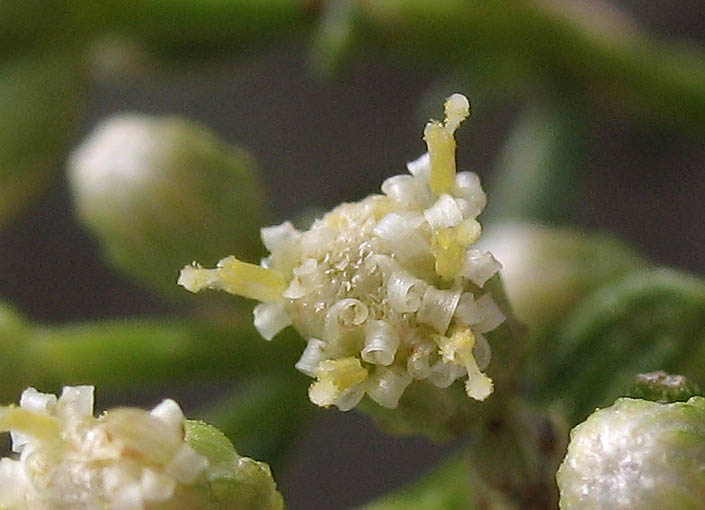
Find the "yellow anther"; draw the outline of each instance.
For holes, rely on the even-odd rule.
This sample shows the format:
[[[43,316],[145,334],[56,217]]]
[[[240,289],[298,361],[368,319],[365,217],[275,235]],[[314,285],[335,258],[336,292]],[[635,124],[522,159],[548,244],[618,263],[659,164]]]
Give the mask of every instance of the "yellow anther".
[[[465,247],[457,241],[454,229],[441,229],[433,234],[431,242],[431,249],[435,259],[435,270],[438,275],[445,279],[452,279],[459,273],[463,266],[465,259]]]
[[[363,382],[367,379],[368,373],[366,369],[362,366],[360,360],[355,357],[348,357],[332,360],[322,360],[315,371],[318,381],[312,384],[309,390],[309,395],[313,403],[325,407],[332,405],[339,396],[347,390]]]
[[[187,266],[181,272],[178,283],[191,292],[198,292],[206,288],[223,290],[229,293],[265,302],[274,302],[281,299],[281,294],[286,287],[285,281],[277,271],[237,260],[234,256],[230,256],[219,261],[216,269],[206,269],[196,266]]]
[[[26,434],[41,440],[51,440],[59,438],[60,427],[56,418],[51,416],[36,413],[17,407],[12,406],[10,407],[0,408],[0,432],[7,432],[11,430]]]
[[[465,247],[467,247],[475,243],[480,238],[482,231],[480,223],[475,218],[467,218],[454,229],[457,242],[461,244]]]
[[[435,259],[435,269],[437,274],[445,279],[451,279],[457,276],[462,269],[465,262],[467,247],[479,239],[481,232],[481,225],[473,218],[468,218],[455,227],[439,230],[432,235],[431,244],[431,249]]]

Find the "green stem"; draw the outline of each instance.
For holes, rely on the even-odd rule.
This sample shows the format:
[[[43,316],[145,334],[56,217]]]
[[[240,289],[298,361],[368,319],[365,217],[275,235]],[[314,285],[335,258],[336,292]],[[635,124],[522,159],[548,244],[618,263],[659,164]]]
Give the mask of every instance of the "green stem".
[[[643,117],[705,132],[705,57],[699,49],[653,39],[635,29],[612,30],[599,20],[593,23],[559,10],[561,3],[509,0],[439,0],[432,2],[424,0],[366,0],[360,3],[358,23],[362,28],[356,39],[360,44],[384,48],[396,54],[411,56],[417,65],[419,57],[425,57],[436,65],[455,65],[462,62],[467,66],[482,70],[500,86],[516,89],[534,83],[560,90],[568,88],[584,93],[600,105],[637,112]]]
[[[294,334],[282,335],[270,343],[263,341],[249,324],[243,323],[226,329],[205,324],[185,321],[128,320],[121,320],[54,327],[30,327],[25,333],[21,342],[14,338],[3,338],[3,343],[13,343],[2,350],[11,354],[2,365],[3,385],[1,396],[3,400],[14,400],[22,389],[33,384],[46,391],[54,391],[63,385],[94,384],[104,389],[109,389],[198,380],[228,380],[240,376],[281,369],[289,370],[297,358],[301,345]]]
[[[85,18],[82,23],[89,19],[96,25],[102,26],[103,31],[114,32],[136,38],[159,53],[178,58],[194,58],[227,54],[235,50],[277,39],[282,39],[300,34],[303,28],[312,18],[311,14],[315,11],[315,2],[306,0],[135,0],[126,7],[124,2],[116,0],[101,1],[101,11],[97,13],[95,2],[79,2],[80,8],[75,9]]]
[[[487,193],[493,198],[483,216],[485,222],[520,220],[555,225],[568,223],[572,218],[578,200],[579,172],[584,153],[583,133],[584,123],[582,112],[574,107],[561,107],[550,104],[542,108],[538,105],[529,107],[519,117],[510,133],[493,173],[492,185]]]

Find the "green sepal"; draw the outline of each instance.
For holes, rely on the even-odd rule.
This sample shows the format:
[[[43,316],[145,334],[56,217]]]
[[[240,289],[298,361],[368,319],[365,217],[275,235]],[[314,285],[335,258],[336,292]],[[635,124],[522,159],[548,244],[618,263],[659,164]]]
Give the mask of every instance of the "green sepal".
[[[185,420],[185,439],[194,450],[208,459],[209,463],[206,473],[206,479],[211,498],[216,502],[212,510],[282,510],[284,506],[282,496],[277,490],[269,468],[265,463],[256,461],[250,458],[240,456],[226,436],[216,428],[201,421]]]

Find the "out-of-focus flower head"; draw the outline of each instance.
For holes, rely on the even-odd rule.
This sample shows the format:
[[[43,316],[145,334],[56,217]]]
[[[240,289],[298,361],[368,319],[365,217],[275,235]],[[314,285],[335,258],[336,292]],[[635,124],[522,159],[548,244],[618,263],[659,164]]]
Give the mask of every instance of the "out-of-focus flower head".
[[[308,231],[299,231],[289,222],[261,229],[262,240],[271,254],[256,265],[242,262],[231,256],[221,260],[216,269],[204,269],[195,263],[183,269],[178,282],[193,293],[209,287],[262,301],[254,308],[254,324],[268,341],[290,324],[309,342],[296,368],[316,379],[309,389],[310,400],[322,407],[333,405],[344,411],[354,408],[365,394],[381,406],[395,408],[406,387],[415,380],[424,380],[443,388],[464,377],[468,396],[482,401],[493,392],[493,382],[483,371],[490,361],[491,349],[484,335],[506,319],[491,295],[482,288],[501,266],[490,253],[471,248],[482,232],[476,219],[487,202],[477,174],[456,171],[454,131],[469,114],[469,102],[462,94],[454,94],[445,101],[445,122],[429,121],[423,133],[429,152],[406,165],[410,173],[389,178],[381,185],[381,191],[355,203],[343,203],[313,223]]]
[[[619,399],[613,406],[597,411],[572,431],[567,454],[557,474],[557,479],[560,492],[560,509],[565,510],[662,510],[705,509],[705,480],[703,468],[705,464],[705,397],[693,397],[686,402],[662,403],[626,398]]]
[[[118,408],[107,411],[98,418],[93,416],[93,386],[88,386],[64,387],[60,398],[29,388],[21,395],[20,406],[0,407],[0,431],[11,431],[13,450],[19,457],[0,459],[0,508],[11,510],[173,510],[185,508],[192,510],[221,510],[237,508],[238,494],[229,494],[226,503],[216,489],[219,478],[218,471],[225,469],[225,464],[202,448],[198,440],[192,446],[187,439],[187,428],[193,424],[212,436],[215,428],[196,422],[187,422],[178,404],[168,398],[150,411],[133,408]],[[267,500],[275,503],[251,507],[266,510],[282,509],[281,498],[275,490],[268,468],[261,473],[272,483],[266,491]],[[234,479],[242,475],[239,463],[229,467],[230,477]]]

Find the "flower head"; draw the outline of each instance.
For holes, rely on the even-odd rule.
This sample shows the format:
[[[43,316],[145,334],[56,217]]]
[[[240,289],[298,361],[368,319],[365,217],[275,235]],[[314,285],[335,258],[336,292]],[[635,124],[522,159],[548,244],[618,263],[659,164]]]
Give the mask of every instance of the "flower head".
[[[29,388],[23,392],[19,407],[0,407],[0,431],[11,431],[13,452],[19,454],[17,459],[6,458],[0,459],[0,508],[11,510],[175,510],[181,508],[196,510],[216,510],[233,508],[230,503],[223,505],[214,489],[218,470],[224,470],[223,461],[216,462],[204,452],[200,454],[198,440],[192,448],[186,434],[188,425],[178,404],[172,400],[167,399],[150,411],[133,408],[120,408],[109,410],[97,418],[93,416],[93,386],[88,386],[64,387],[60,398]],[[273,488],[267,494],[282,500]],[[256,507],[264,509],[281,509],[276,505]],[[230,467],[233,478],[238,476],[237,468]],[[238,496],[229,495],[229,501],[236,501]],[[267,467],[265,477],[271,478]],[[196,424],[202,429],[208,425]]]
[[[489,254],[469,247],[480,237],[481,227],[476,219],[487,201],[476,174],[456,171],[454,131],[469,114],[468,99],[455,93],[445,103],[445,122],[430,121],[423,132],[429,152],[407,164],[409,174],[393,176],[382,183],[381,192],[354,203],[343,203],[313,223],[308,231],[299,231],[289,222],[261,229],[262,240],[271,254],[257,265],[242,262],[231,256],[220,261],[216,269],[204,269],[195,264],[183,269],[178,282],[193,293],[211,287],[262,301],[254,309],[254,324],[266,339],[270,339],[290,324],[309,342],[295,368],[317,379],[308,391],[312,401],[321,406],[334,405],[343,410],[353,409],[365,394],[383,407],[395,408],[406,387],[415,380],[426,380],[442,388],[465,376],[468,396],[481,401],[492,393],[492,381],[482,371],[490,361],[490,348],[484,334],[498,326],[505,317],[483,286],[502,266]]]
[[[560,492],[560,509],[565,510],[660,510],[705,509],[705,479],[702,474],[705,463],[705,397],[692,397],[689,401],[667,404],[635,399],[621,398],[611,407],[597,411],[572,431],[567,454],[557,474],[557,479]]]

